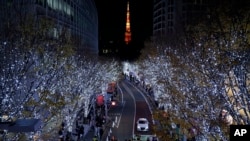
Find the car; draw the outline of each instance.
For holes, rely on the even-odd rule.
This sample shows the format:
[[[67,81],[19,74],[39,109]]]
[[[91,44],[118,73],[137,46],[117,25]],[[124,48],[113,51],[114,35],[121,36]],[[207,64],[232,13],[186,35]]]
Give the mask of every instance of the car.
[[[149,123],[147,119],[145,118],[139,118],[137,121],[137,131],[148,131],[149,129]]]

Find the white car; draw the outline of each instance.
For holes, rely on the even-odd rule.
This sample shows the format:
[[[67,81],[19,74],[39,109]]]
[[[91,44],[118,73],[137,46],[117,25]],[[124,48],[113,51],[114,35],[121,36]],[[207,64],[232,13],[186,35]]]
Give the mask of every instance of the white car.
[[[139,118],[137,121],[137,131],[148,131],[149,129],[149,123],[147,119],[145,118]]]

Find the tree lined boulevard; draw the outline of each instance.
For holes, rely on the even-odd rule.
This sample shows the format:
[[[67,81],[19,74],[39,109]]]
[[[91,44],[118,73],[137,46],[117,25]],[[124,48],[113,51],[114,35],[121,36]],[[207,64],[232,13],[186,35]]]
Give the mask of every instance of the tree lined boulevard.
[[[226,141],[230,140],[230,125],[250,125],[250,119],[250,41],[249,5],[232,5],[226,1],[225,5],[219,5],[208,10],[206,14],[183,29],[184,31],[169,35],[161,36],[157,35],[145,41],[139,57],[132,61],[126,61],[111,57],[94,55],[82,48],[78,48],[79,41],[64,30],[57,36],[53,38],[50,33],[56,30],[56,23],[48,19],[39,19],[40,24],[35,23],[33,19],[24,13],[22,21],[27,21],[27,23],[18,23],[13,27],[6,23],[6,34],[1,34],[0,43],[0,140],[45,140],[63,140],[67,141],[92,140],[95,135],[105,141],[113,136],[119,140],[123,141],[138,135],[156,135],[161,141],[176,140],[194,141],[207,140],[219,140]],[[143,132],[136,131],[136,120],[141,117],[145,117],[149,120],[150,126],[149,131]],[[23,132],[15,129],[22,125],[21,121],[33,121]],[[111,82],[117,85],[117,94],[108,91]],[[122,54],[129,56],[133,46],[129,44],[128,54]],[[11,23],[17,22],[14,19]]]

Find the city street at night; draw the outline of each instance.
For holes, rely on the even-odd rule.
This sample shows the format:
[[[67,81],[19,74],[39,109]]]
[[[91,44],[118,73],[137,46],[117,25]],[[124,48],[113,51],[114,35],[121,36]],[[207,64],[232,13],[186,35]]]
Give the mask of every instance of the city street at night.
[[[0,141],[229,141],[249,139],[250,135],[250,11],[250,1],[242,0],[122,0],[0,0],[0,64]]]

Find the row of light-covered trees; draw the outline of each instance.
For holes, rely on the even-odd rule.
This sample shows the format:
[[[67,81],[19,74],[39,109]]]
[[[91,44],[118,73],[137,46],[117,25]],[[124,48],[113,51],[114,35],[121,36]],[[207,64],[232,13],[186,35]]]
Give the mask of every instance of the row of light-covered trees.
[[[10,28],[6,28],[6,34],[1,37],[0,56],[1,65],[0,74],[1,83],[0,105],[1,116],[4,115],[8,117],[7,121],[23,118],[37,118],[42,120],[41,137],[46,140],[55,138],[59,135],[57,133],[62,122],[66,122],[66,130],[73,131],[72,126],[78,112],[83,109],[85,117],[89,109],[90,97],[98,91],[103,90],[110,81],[116,81],[120,73],[119,64],[116,60],[99,58],[95,55],[91,55],[85,52],[79,53],[75,47],[75,42],[66,30],[61,32],[59,36],[55,37],[51,36],[51,29],[53,29],[55,24],[51,20],[42,19],[38,24],[31,19],[27,19],[26,23],[20,23]],[[23,134],[14,134],[13,138],[21,138]]]
[[[163,110],[155,111],[154,118],[161,123],[161,128],[155,127],[155,133],[163,140],[169,140],[174,137],[169,132],[177,132],[176,138],[180,138],[184,134],[189,138],[196,137],[196,140],[204,139],[213,140],[229,140],[229,125],[234,124],[249,124],[250,120],[250,94],[249,96],[250,88],[250,48],[249,44],[250,34],[250,11],[243,6],[239,8],[236,4],[231,7],[223,6],[208,12],[209,14],[202,19],[201,22],[188,26],[183,34],[173,35],[165,37],[159,38],[153,42],[146,42],[145,48],[142,52],[141,60],[138,61],[139,71],[142,70],[145,78],[149,80],[154,90],[154,94],[159,105]],[[180,129],[172,129],[172,123],[180,125]],[[166,129],[163,132],[162,128]]]

